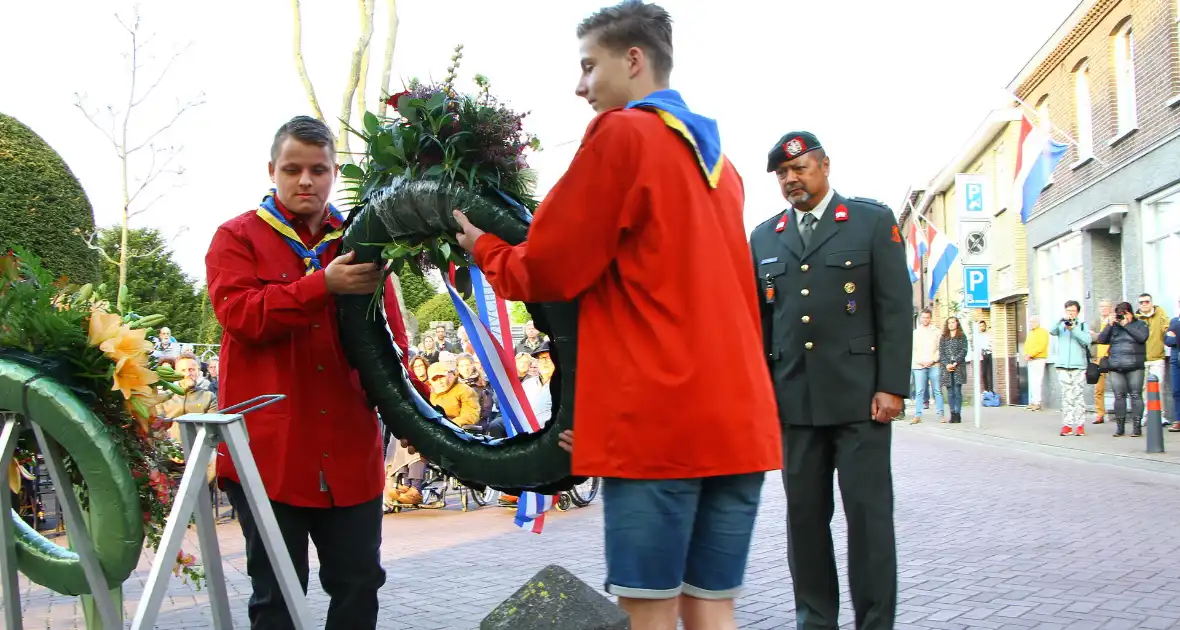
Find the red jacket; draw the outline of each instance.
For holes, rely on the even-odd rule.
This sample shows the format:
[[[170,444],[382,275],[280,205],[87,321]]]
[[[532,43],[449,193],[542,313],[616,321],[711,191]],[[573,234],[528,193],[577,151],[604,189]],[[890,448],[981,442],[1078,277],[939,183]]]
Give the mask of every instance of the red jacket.
[[[340,346],[333,297],[327,292],[323,270],[306,276],[302,261],[272,227],[250,211],[226,222],[217,230],[206,257],[208,287],[215,312],[224,329],[220,354],[220,407],[224,408],[262,394],[285,394],[285,400],[244,416],[251,448],[269,497],[281,503],[305,507],[352,506],[378,498],[385,482],[379,422]],[[218,449],[218,475],[238,482],[238,475],[223,443]],[[320,260],[325,267],[340,251],[337,239]]]
[[[654,113],[636,109],[607,111],[592,122],[569,169],[538,208],[526,242],[515,247],[490,234],[476,242],[475,259],[497,293],[505,299],[529,302],[580,300],[573,470],[577,475],[649,479],[701,477],[775,470],[782,464],[779,420],[769,372],[762,351],[761,325],[751,256],[743,223],[744,195],[741,180],[731,164],[726,163],[717,189],[709,189],[690,147]]]

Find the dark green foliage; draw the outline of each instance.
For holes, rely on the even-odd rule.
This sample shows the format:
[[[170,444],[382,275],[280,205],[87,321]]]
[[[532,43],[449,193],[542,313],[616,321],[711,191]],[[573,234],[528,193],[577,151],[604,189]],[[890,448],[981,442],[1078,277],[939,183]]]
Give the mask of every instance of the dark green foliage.
[[[14,118],[0,114],[0,250],[0,254],[16,246],[24,246],[41,258],[47,270],[57,276],[66,275],[73,283],[82,284],[98,281],[100,261],[98,253],[88,248],[74,230],[87,234],[92,232],[95,224],[92,208],[80,184],[60,156],[38,135]]]
[[[193,343],[210,344],[220,344],[223,330],[214,312],[207,287],[203,287],[198,295],[201,310],[199,332]]]
[[[128,249],[133,254],[155,253],[142,257],[132,258],[129,262],[127,282],[128,294],[126,309],[142,315],[160,314],[165,316],[164,325],[171,329],[173,337],[183,343],[198,343],[201,335],[201,300],[191,279],[186,276],[174,260],[158,230],[147,228],[134,228],[128,232]],[[100,230],[98,243],[112,259],[119,260],[120,227],[108,227]],[[113,298],[113,292],[118,285],[118,267],[105,264],[102,275],[102,282],[112,294],[108,299]]]
[[[432,322],[446,321],[453,322],[457,327],[459,318],[449,294],[436,294],[414,311],[419,323],[419,332],[427,331],[431,326]],[[464,300],[474,309],[476,308],[474,294]]]
[[[417,309],[440,293],[423,277],[404,269],[398,275],[405,307],[408,311],[417,313]]]

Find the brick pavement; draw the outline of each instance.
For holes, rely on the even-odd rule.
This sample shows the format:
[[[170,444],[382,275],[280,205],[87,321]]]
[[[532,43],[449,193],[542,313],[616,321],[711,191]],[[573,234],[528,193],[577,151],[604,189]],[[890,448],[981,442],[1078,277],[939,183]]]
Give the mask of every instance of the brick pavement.
[[[1180,544],[1170,537],[1143,532],[1171,532],[1180,509],[1180,477],[947,437],[949,432],[896,425],[895,474],[900,583],[898,628],[1180,628],[1180,602],[1172,597],[1180,572]],[[600,503],[552,517],[542,537],[513,531],[507,510],[488,508],[472,513],[447,510],[386,516],[383,556],[389,579],[381,594],[381,628],[475,628],[486,613],[543,565],[556,561],[596,587],[603,581]],[[742,628],[793,628],[793,603],[785,560],[784,503],[777,478],[769,478],[738,618]],[[26,628],[80,628],[75,601],[22,582]],[[173,582],[159,628],[209,628],[205,595]],[[246,627],[245,602],[249,589],[235,524],[220,529],[236,627]],[[328,604],[313,573],[309,603],[321,624]],[[129,613],[141,591],[147,560],[126,587]],[[838,509],[833,525],[838,555],[846,553],[844,520]],[[839,559],[844,590],[843,627],[852,628],[843,558]]]
[[[1101,425],[1092,425],[1093,413],[1087,414],[1086,436],[1060,436],[1061,424],[1061,412],[1053,410],[1033,412],[1023,407],[982,408],[981,413],[981,428],[974,427],[973,409],[965,406],[961,424],[941,424],[929,410],[925,411],[922,423],[914,426],[907,425],[912,412],[908,415],[904,428],[926,431],[944,431],[955,437],[991,443],[1010,448],[1019,448],[1123,465],[1151,471],[1165,472],[1180,475],[1180,433],[1164,432],[1165,453],[1146,454],[1146,438],[1112,438],[1116,426],[1112,419]]]

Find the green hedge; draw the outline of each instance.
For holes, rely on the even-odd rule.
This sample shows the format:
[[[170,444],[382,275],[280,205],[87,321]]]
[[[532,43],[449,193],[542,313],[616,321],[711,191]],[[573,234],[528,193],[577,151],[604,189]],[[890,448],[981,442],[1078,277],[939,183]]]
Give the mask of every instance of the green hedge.
[[[36,133],[12,117],[0,113],[0,247],[4,252],[16,245],[26,247],[41,258],[46,268],[79,284],[98,281],[100,262],[98,254],[86,246],[80,237],[74,234],[75,228],[89,234],[95,226],[93,210],[80,184],[62,158]]]
[[[453,322],[457,328],[459,324],[459,318],[449,294],[444,293],[435,295],[419,307],[415,312],[419,322],[419,332],[424,332],[430,329],[432,322],[445,321]],[[474,309],[476,308],[474,294],[464,300]]]

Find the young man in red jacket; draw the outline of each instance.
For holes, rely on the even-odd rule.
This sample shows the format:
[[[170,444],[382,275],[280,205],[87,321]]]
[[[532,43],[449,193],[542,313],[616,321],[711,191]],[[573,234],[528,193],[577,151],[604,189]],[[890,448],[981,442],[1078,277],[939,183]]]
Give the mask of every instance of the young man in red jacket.
[[[597,111],[570,166],[537,210],[527,242],[515,247],[474,227],[457,211],[461,241],[502,298],[530,302],[579,300],[579,340],[575,410],[577,441],[572,451],[574,474],[603,477],[607,591],[618,596],[636,630],[675,630],[679,613],[687,630],[735,628],[733,601],[741,587],[765,471],[782,467],[779,421],[767,365],[763,357],[754,271],[743,222],[743,185],[734,167],[723,157],[716,122],[692,112],[677,92],[667,88],[672,65],[671,18],[660,6],[629,0],[592,15],[579,26],[582,74],[576,92]]]
[[[320,560],[320,581],[330,598],[327,629],[375,629],[378,607],[377,592],[386,579],[380,561],[383,475],[383,458],[380,425],[339,345],[333,294],[372,294],[381,282],[381,271],[375,264],[351,264],[352,254],[339,257],[341,216],[329,202],[337,170],[333,135],[323,122],[301,115],[283,125],[274,138],[269,169],[275,187],[260,206],[226,222],[216,232],[206,257],[208,290],[222,328],[220,393],[224,408],[263,394],[284,394],[286,399],[246,416],[251,450],[304,590],[308,577],[308,539],[315,544]],[[218,475],[235,509],[246,541],[247,567],[253,586],[248,615],[255,630],[293,627],[233,462],[222,443],[218,450]]]

